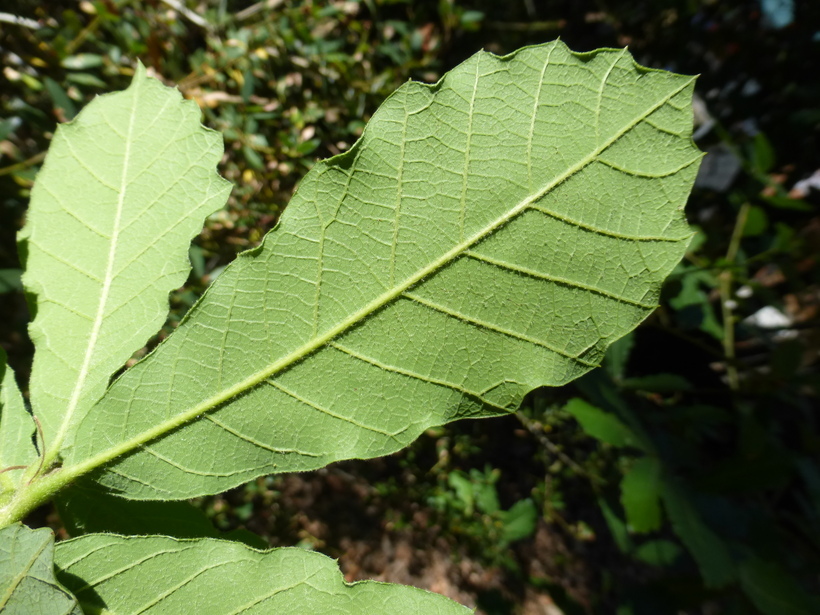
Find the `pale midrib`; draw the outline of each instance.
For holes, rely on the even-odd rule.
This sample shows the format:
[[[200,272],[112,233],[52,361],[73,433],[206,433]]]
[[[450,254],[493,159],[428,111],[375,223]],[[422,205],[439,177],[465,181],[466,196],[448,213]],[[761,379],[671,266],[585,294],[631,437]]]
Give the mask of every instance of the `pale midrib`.
[[[134,451],[147,442],[162,436],[203,414],[216,408],[244,392],[258,385],[282,370],[300,361],[384,306],[399,297],[407,290],[456,258],[470,247],[510,221],[559,185],[596,160],[599,155],[629,131],[689,85],[692,80],[688,80],[630,122],[603,144],[536,193],[520,202],[505,214],[450,250],[395,288],[381,295],[337,325],[269,366],[173,418],[72,466],[66,466],[53,476],[53,481],[64,484],[119,457]]]
[[[87,380],[92,359],[95,352],[109,299],[114,275],[114,268],[126,191],[128,184],[128,173],[136,112],[136,105],[140,81],[135,81],[135,88],[130,113],[128,130],[126,136],[121,179],[110,242],[105,275],[102,281],[102,287],[96,313],[81,367],[67,407],[63,421],[54,439],[49,452],[44,460],[43,467],[47,468],[60,451],[61,446],[71,425]]]

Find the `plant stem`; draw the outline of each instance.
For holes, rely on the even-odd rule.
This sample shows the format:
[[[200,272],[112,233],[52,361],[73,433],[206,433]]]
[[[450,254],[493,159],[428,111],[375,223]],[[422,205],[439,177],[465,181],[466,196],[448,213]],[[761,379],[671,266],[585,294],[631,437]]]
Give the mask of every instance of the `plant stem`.
[[[600,480],[588,472],[581,466],[568,456],[545,435],[543,425],[537,421],[533,420],[528,417],[520,410],[515,413],[516,418],[527,428],[549,452],[555,455],[569,467],[573,469],[578,474],[587,478],[594,484]]]
[[[21,162],[1,168],[0,169],[0,176],[2,176],[22,170],[39,163],[45,158],[46,152],[43,151]]]
[[[30,512],[53,497],[56,492],[65,486],[71,480],[66,478],[63,472],[58,470],[50,474],[36,478],[31,484],[21,486],[9,504],[0,510],[0,529],[18,521],[22,521]]]
[[[723,326],[723,346],[727,370],[727,376],[730,388],[734,391],[739,390],[739,378],[736,363],[734,326],[732,309],[733,267],[729,266],[719,275],[719,288]],[[726,255],[726,259],[730,265],[734,265],[737,255],[750,208],[750,204],[746,202],[741,207],[736,219],[735,224]]]

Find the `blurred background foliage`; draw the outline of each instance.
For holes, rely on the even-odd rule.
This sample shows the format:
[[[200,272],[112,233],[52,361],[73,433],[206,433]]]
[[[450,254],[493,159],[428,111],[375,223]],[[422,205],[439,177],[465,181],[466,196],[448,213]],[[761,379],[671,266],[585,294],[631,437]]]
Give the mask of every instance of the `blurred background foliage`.
[[[164,529],[178,535],[216,535],[221,531],[255,545],[294,545],[320,550],[338,558],[348,580],[366,578],[413,583],[478,606],[480,613],[611,613],[619,615],[711,614],[815,615],[820,612],[820,421],[818,398],[820,354],[820,79],[820,3],[809,0],[473,0],[245,1],[236,0],[3,0],[0,17],[0,342],[25,385],[33,351],[26,334],[27,311],[20,283],[14,233],[23,225],[29,192],[54,130],[98,94],[127,87],[137,61],[202,106],[205,124],[223,133],[227,150],[220,170],[235,186],[226,209],[212,215],[191,249],[193,271],[187,285],[172,294],[169,321],[143,353],[169,333],[210,282],[239,251],[254,246],[275,223],[298,182],[316,160],[348,149],[380,102],[407,78],[431,81],[482,47],[500,54],[560,37],[575,51],[627,44],[639,63],[700,76],[695,103],[695,140],[707,154],[686,214],[699,233],[664,289],[661,307],[637,331],[612,347],[602,368],[563,389],[535,391],[517,414],[502,420],[460,423],[431,430],[408,450],[374,462],[346,462],[306,475],[266,477],[223,495],[195,501],[203,517],[197,526]],[[40,510],[33,522],[51,524],[61,537],[94,529],[78,523],[81,495],[74,504]],[[144,532],[163,512],[146,510]],[[119,516],[115,501],[107,516]]]

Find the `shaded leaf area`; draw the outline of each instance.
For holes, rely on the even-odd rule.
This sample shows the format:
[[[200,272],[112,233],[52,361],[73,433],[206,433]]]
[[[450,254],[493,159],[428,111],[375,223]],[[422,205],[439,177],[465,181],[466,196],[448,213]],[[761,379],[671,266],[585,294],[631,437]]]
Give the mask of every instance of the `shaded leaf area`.
[[[703,520],[698,510],[678,485],[669,480],[664,486],[663,498],[666,511],[677,534],[697,562],[707,586],[720,587],[732,582],[736,575],[734,559],[726,545]]]
[[[660,529],[662,519],[659,499],[661,466],[658,460],[646,456],[636,461],[625,476],[621,486],[622,492],[621,500],[627,519],[632,527],[637,532],[648,532]]]
[[[78,422],[107,387],[111,375],[155,333],[167,316],[169,291],[183,284],[191,268],[187,257],[189,240],[200,231],[205,216],[223,205],[231,186],[216,174],[216,165],[223,151],[220,135],[201,127],[199,108],[146,74],[141,64],[129,90],[96,99],[75,121],[58,129],[34,188],[26,225],[20,235],[26,291],[33,296],[35,316],[29,329],[36,349],[30,386],[33,409],[44,427],[47,465],[72,438]]]
[[[15,524],[0,530],[0,611],[9,615],[82,615],[82,611],[74,596],[55,580],[53,563],[54,547],[54,534],[48,529],[32,530],[20,524]]]
[[[166,537],[127,537],[112,535],[93,535],[62,542],[58,546],[55,563],[60,580],[74,590],[84,609],[150,613],[208,612],[213,614],[242,612],[249,613],[379,613],[449,615],[466,614],[472,611],[441,596],[415,588],[371,582],[346,584],[334,561],[322,555],[296,548],[259,552],[237,543],[213,539],[179,540]]]
[[[127,535],[145,535],[152,534],[183,538],[198,538],[207,537],[233,539],[257,548],[264,548],[268,543],[248,530],[238,529],[224,533],[217,530],[203,511],[187,502],[132,501],[113,495],[89,480],[81,480],[57,495],[56,504],[64,528],[72,537],[96,532],[113,533]]]
[[[820,611],[820,598],[815,595],[810,595],[806,591],[787,570],[777,563],[767,562],[757,557],[751,556],[743,563],[739,570],[740,583],[752,602],[761,612],[769,614],[781,613],[785,615],[809,615]]]
[[[682,255],[690,236],[681,211],[701,156],[690,140],[692,79],[638,67],[624,49],[574,55],[561,42],[526,49],[502,58],[481,52],[433,86],[409,82],[385,101],[352,151],[320,164],[306,177],[276,230],[254,251],[243,255],[220,276],[173,336],[147,359],[122,376],[83,424],[67,464],[97,465],[128,452],[98,479],[121,494],[138,499],[182,498],[217,492],[265,473],[312,469],[338,459],[371,457],[398,450],[428,427],[461,418],[499,415],[515,409],[529,390],[541,385],[562,385],[599,364],[607,345],[637,325],[656,305],[661,282]]]

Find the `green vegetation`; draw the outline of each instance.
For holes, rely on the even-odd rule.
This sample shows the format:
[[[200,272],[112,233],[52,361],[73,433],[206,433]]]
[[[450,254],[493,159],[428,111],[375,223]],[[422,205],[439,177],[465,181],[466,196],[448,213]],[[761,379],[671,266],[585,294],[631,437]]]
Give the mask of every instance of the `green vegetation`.
[[[186,246],[203,216],[227,199],[229,185],[213,171],[220,154],[218,135],[199,126],[197,107],[139,70],[127,91],[99,98],[56,134],[32,193],[27,223],[20,235],[24,284],[37,311],[30,330],[35,347],[29,415],[9,369],[4,381],[1,525],[12,532],[5,547],[11,553],[40,536],[21,534],[15,525],[36,507],[76,483],[94,482],[108,499],[169,501],[214,494],[265,474],[314,469],[339,459],[378,457],[407,445],[426,429],[461,418],[483,418],[516,411],[528,391],[543,385],[558,386],[597,366],[607,347],[653,311],[662,281],[680,258],[691,237],[680,214],[701,157],[690,138],[692,79],[638,67],[624,49],[574,55],[558,42],[500,57],[480,52],[432,85],[408,82],[387,99],[350,150],[318,164],[308,173],[274,231],[225,269],[168,339],[106,388],[107,381],[160,324],[166,295],[187,275]],[[322,557],[295,550],[252,554],[247,547],[206,539],[180,543],[164,536],[133,538],[91,534],[57,546],[54,565],[83,608],[138,612],[152,605],[172,613],[185,604],[212,611],[251,608],[362,612],[398,600],[409,613],[428,608],[457,611],[431,595],[370,584],[345,587]],[[477,492],[479,508],[504,519],[501,541],[524,537],[536,511],[522,502],[502,514],[486,488]],[[24,586],[30,563],[20,563],[4,601],[9,606],[37,601],[38,590]],[[244,570],[283,570],[275,589]],[[98,516],[92,490],[84,490],[88,514]],[[469,483],[454,473],[450,481],[466,497]],[[548,317],[534,322],[535,307],[549,306]],[[125,587],[151,588],[134,597]],[[141,517],[138,503],[124,513]]]
[[[0,338],[22,389],[17,397],[11,369],[3,372],[2,435],[28,429],[26,408],[46,406],[47,387],[36,388],[38,366],[28,388],[33,351],[27,337],[14,233],[22,227],[30,189],[56,125],[75,116],[96,94],[125,87],[136,71],[135,57],[201,105],[205,124],[223,133],[227,151],[219,169],[235,186],[225,211],[209,215],[189,254],[194,268],[183,288],[171,291],[171,312],[158,336],[146,338],[162,324],[154,306],[152,330],[103,370],[102,380],[71,389],[78,422],[112,372],[131,365],[169,335],[237,252],[256,245],[275,223],[293,188],[317,160],[349,150],[377,105],[409,76],[429,82],[482,46],[501,54],[560,35],[575,49],[628,45],[642,63],[701,75],[698,87],[698,139],[708,154],[687,212],[699,231],[656,300],[662,305],[637,331],[608,349],[603,367],[562,388],[534,391],[515,414],[491,421],[461,422],[427,430],[408,450],[376,462],[344,462],[317,473],[263,476],[225,494],[194,499],[202,514],[185,502],[130,502],[103,492],[94,481],[78,480],[51,505],[30,514],[27,524],[51,526],[61,539],[90,532],[163,533],[179,538],[231,538],[257,548],[298,544],[338,558],[347,580],[377,577],[431,587],[423,572],[409,580],[396,575],[392,560],[423,571],[445,558],[449,582],[435,587],[486,613],[515,613],[551,597],[566,612],[627,613],[816,613],[816,569],[820,561],[817,400],[816,195],[804,180],[816,170],[810,153],[818,122],[806,69],[817,21],[816,9],[800,5],[795,23],[781,30],[769,15],[660,0],[617,8],[583,7],[570,14],[556,3],[354,2],[193,3],[183,13],[169,4],[126,1],[49,5],[49,14],[12,2],[2,9],[40,21],[0,29],[6,83],[0,92],[0,293]],[[39,464],[39,447],[2,450],[4,467]],[[156,297],[182,282],[184,249],[155,290]],[[29,541],[37,562],[48,561],[49,542],[38,531]],[[63,415],[46,416],[46,439],[57,433]],[[46,567],[38,578],[63,597]],[[22,470],[1,474],[6,485],[21,480]],[[45,323],[53,306],[38,309],[35,322]],[[400,548],[406,539],[414,546],[410,558]],[[72,359],[66,365],[78,372],[84,363]],[[366,554],[383,550],[388,562]],[[130,308],[151,311],[147,300]],[[254,553],[232,544],[233,553]]]

